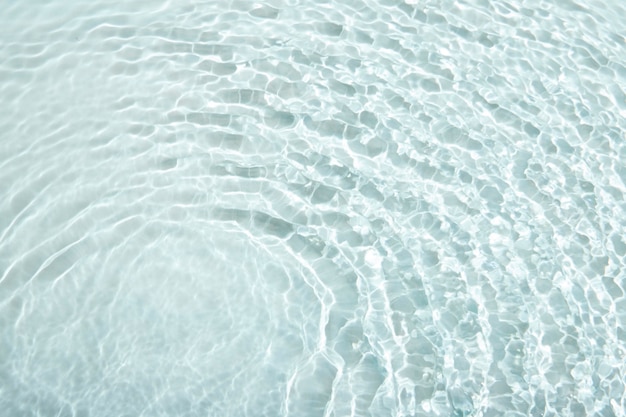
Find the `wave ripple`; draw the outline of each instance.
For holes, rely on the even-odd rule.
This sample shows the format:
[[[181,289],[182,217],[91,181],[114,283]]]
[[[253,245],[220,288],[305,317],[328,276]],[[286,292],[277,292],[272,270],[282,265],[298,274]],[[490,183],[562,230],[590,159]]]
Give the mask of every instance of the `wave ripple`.
[[[12,416],[519,416],[624,416],[626,363],[626,82],[625,7],[618,2],[466,1],[263,1],[136,2],[78,1],[72,5],[56,0],[7,6],[0,19],[0,91],[6,103],[0,122],[0,407]]]

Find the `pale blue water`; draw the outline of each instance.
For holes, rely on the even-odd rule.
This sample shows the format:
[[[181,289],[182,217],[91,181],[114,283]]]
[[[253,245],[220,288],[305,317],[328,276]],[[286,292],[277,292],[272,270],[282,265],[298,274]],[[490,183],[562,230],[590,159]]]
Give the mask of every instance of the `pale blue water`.
[[[217,417],[474,416],[626,416],[626,287],[626,7],[622,1],[283,1],[4,1],[0,15],[0,371],[0,417],[213,416]]]

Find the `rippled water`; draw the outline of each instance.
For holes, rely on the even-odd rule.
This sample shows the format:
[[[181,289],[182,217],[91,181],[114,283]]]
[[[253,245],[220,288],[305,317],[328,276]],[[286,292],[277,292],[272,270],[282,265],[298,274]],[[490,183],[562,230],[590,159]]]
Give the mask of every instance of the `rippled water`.
[[[626,363],[626,98],[626,8],[621,1],[485,1],[481,0],[359,1],[75,1],[5,2],[0,18],[0,273],[0,408],[2,416],[337,416],[624,416]]]

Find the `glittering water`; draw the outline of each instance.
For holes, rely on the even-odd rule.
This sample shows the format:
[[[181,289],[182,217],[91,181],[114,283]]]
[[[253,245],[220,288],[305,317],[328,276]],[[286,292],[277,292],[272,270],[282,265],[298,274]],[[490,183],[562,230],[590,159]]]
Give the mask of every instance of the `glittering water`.
[[[626,372],[626,98],[626,7],[619,1],[332,1],[53,1],[5,2],[0,17],[0,242],[0,415],[5,416],[293,416],[624,416]]]

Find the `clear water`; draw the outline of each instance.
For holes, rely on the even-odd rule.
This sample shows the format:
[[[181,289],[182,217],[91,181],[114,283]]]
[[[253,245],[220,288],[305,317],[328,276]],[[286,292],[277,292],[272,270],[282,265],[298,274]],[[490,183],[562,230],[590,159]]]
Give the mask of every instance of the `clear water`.
[[[626,7],[622,1],[373,1],[74,1],[4,1],[0,19],[0,416],[273,416],[624,416],[626,363],[626,99]]]

